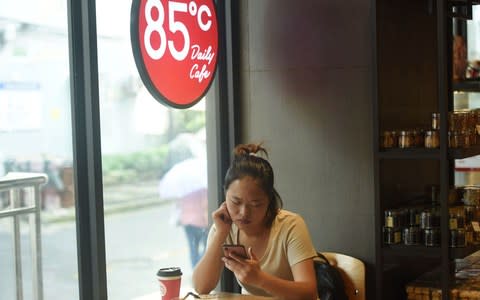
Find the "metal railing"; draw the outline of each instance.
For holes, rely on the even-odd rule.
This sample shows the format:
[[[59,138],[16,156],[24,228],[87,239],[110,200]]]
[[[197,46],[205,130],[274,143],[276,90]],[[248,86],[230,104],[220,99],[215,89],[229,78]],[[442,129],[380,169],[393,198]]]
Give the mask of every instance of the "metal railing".
[[[0,178],[0,192],[8,194],[9,204],[6,208],[0,209],[0,219],[9,217],[13,219],[13,245],[15,261],[16,299],[23,300],[22,271],[20,224],[22,215],[28,215],[30,230],[30,238],[32,262],[32,274],[33,294],[34,300],[43,300],[41,237],[41,227],[40,220],[41,202],[40,204],[41,195],[40,186],[44,184],[48,181],[47,175],[42,173],[30,173],[12,172]]]

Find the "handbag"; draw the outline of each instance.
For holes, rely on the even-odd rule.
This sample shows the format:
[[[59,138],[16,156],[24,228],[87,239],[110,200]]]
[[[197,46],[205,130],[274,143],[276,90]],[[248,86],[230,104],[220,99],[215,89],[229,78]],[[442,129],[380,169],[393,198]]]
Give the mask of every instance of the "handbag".
[[[317,282],[317,289],[318,297],[322,300],[348,300],[345,290],[345,285],[342,277],[338,269],[331,265],[326,257],[320,253],[316,253],[320,259],[314,259],[314,263]]]

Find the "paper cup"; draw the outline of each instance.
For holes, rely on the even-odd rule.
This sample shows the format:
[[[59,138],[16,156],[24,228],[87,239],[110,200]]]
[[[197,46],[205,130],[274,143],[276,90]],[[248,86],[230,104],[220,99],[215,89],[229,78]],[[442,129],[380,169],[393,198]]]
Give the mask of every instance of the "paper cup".
[[[170,267],[166,268],[162,268],[158,270],[157,275],[158,282],[159,282],[161,298],[163,300],[171,300],[179,297],[181,280],[182,273],[180,268],[176,267]]]

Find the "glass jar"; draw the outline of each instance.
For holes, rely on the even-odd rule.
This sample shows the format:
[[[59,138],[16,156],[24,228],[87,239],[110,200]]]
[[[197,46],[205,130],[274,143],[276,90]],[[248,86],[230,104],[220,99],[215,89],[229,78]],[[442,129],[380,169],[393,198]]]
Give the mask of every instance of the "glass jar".
[[[451,131],[457,131],[457,125],[458,123],[457,118],[457,114],[456,116],[455,112],[449,112],[448,115],[448,130]]]
[[[476,129],[475,128],[471,130],[470,139],[471,145],[477,145],[478,143],[478,136],[476,132]]]
[[[465,237],[466,245],[473,245],[474,243],[474,234],[473,227],[469,224],[471,223],[467,223],[465,230]]]
[[[458,210],[456,213],[457,227],[459,229],[464,229],[465,227],[465,212],[463,211]]]
[[[476,112],[472,110],[468,112],[468,122],[467,126],[469,130],[474,131],[476,126],[477,121],[476,116]]]
[[[480,188],[476,186],[465,186],[463,189],[463,201],[465,205],[472,206],[476,206],[480,205]]]
[[[476,245],[480,244],[480,232],[476,231],[473,231],[473,244]]]
[[[455,187],[451,187],[449,190],[448,200],[448,204],[451,206],[458,204],[459,204],[460,201],[462,197],[461,194],[461,189]]]
[[[440,226],[440,218],[439,214],[435,211],[431,210],[423,210],[421,214],[420,226],[423,230],[424,229],[432,228]]]
[[[439,197],[440,193],[440,186],[437,184],[429,184],[425,186],[425,196],[428,201],[434,206],[436,206],[440,205]]]
[[[470,130],[466,130],[462,132],[463,138],[463,148],[467,148],[473,145],[472,139],[471,132]]]
[[[449,148],[462,148],[463,146],[464,139],[462,133],[458,131],[450,131],[449,130],[448,135]]]
[[[455,230],[450,230],[450,237],[449,246],[452,247],[465,247],[466,245],[466,241],[465,230],[463,229],[453,229]]]
[[[475,116],[476,120],[476,124],[475,126],[476,134],[480,134],[480,109],[476,109],[474,110],[476,117]]]
[[[388,245],[397,244],[401,243],[402,239],[402,235],[401,231],[399,227],[394,228],[388,227],[383,227],[383,232],[384,240],[383,238],[384,244]]]
[[[458,124],[457,125],[457,130],[464,131],[466,131],[468,128],[468,119],[469,113],[465,111],[459,111],[455,113],[457,114],[457,120]]]
[[[385,220],[384,221],[384,226],[387,227],[401,227],[408,223],[408,209],[389,209],[384,211]]]
[[[382,148],[396,148],[398,145],[397,135],[395,131],[384,131],[381,136],[381,141],[380,143]]]
[[[425,134],[423,129],[416,129],[412,131],[413,139],[414,143],[414,147],[423,148],[424,146],[424,140]]]
[[[475,221],[476,209],[476,207],[475,206],[471,206],[465,205],[464,208],[465,214],[465,224],[469,224],[473,221]]]
[[[439,130],[440,128],[440,113],[436,112],[435,112],[433,113],[432,114],[432,127],[431,129],[435,130]]]
[[[409,226],[419,226],[420,224],[421,214],[421,210],[418,208],[409,208],[408,211],[408,219],[406,224]]]
[[[398,147],[401,148],[410,148],[414,146],[414,140],[412,132],[407,130],[402,130],[404,131],[400,131],[398,137]]]
[[[439,132],[436,130],[429,130],[425,132],[425,141],[424,139],[425,144],[425,148],[438,148],[440,144],[439,137]]]
[[[424,242],[425,246],[431,247],[435,247],[440,245],[440,229],[438,228],[429,228],[423,230],[424,236]]]
[[[403,234],[402,238],[405,245],[417,245],[421,244],[421,232],[420,228],[413,226],[409,227],[405,227],[403,230]]]
[[[394,210],[385,210],[384,215],[384,227],[390,228],[397,227],[398,225],[398,213]]]
[[[454,230],[458,229],[458,227],[457,216],[455,212],[451,212],[450,214],[449,221],[449,228],[450,230]]]
[[[458,207],[453,207],[449,208],[449,229],[451,230],[460,229],[464,229],[465,227],[465,211],[463,206],[456,206]]]

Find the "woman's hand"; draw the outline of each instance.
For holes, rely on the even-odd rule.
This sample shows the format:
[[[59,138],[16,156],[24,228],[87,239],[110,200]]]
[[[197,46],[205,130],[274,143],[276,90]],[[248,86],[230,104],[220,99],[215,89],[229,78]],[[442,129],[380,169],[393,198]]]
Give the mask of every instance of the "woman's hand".
[[[225,202],[223,202],[218,209],[213,212],[212,215],[213,222],[215,223],[215,226],[218,233],[223,234],[227,236],[230,231],[232,223],[231,217],[230,216]]]
[[[260,282],[262,274],[257,257],[253,252],[251,246],[248,250],[249,259],[245,259],[233,253],[228,257],[223,257],[222,259],[226,267],[233,272],[238,280],[243,284],[257,286]]]

